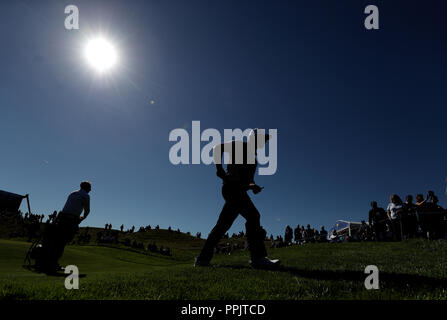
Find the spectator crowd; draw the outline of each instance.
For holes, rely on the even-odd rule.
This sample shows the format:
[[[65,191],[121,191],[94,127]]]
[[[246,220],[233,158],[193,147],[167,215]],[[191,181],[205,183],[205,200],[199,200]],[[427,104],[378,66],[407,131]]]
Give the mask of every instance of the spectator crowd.
[[[271,235],[269,239],[273,248],[288,246],[294,244],[351,241],[398,241],[411,238],[442,239],[447,239],[447,211],[439,205],[439,200],[433,191],[429,191],[427,195],[419,194],[415,196],[415,202],[413,202],[413,196],[408,194],[405,198],[405,202],[396,194],[390,195],[390,201],[386,209],[379,207],[376,201],[371,202],[371,209],[368,215],[368,222],[362,220],[359,226],[354,224],[349,234],[342,234],[334,228],[329,235],[323,225],[319,230],[311,228],[309,224],[306,227],[298,225],[293,229],[288,225],[285,229],[284,237]]]
[[[446,238],[447,232],[447,212],[439,204],[438,197],[430,190],[424,199],[423,194],[417,194],[413,203],[413,195],[406,195],[405,202],[396,194],[391,195],[389,203],[386,210],[378,206],[376,201],[371,202],[371,210],[369,211],[368,224],[363,220],[359,233],[361,240],[372,240],[381,241],[390,240],[399,241],[404,239],[420,237],[431,239],[442,239]]]
[[[368,216],[368,222],[362,220],[360,226],[356,226],[347,236],[343,237],[334,228],[329,234],[323,225],[318,229],[313,228],[309,225],[298,225],[293,229],[290,225],[286,226],[284,235],[267,237],[267,232],[263,229],[265,240],[271,243],[270,248],[278,248],[297,244],[333,242],[348,241],[399,241],[405,239],[420,237],[431,239],[442,239],[447,238],[447,211],[439,205],[439,200],[432,190],[425,197],[421,194],[416,195],[414,203],[412,195],[406,195],[405,202],[396,194],[390,195],[390,201],[386,209],[379,207],[376,201],[372,201]],[[46,220],[43,214],[18,213],[0,212],[1,223],[8,223],[15,226],[14,231],[8,236],[13,237],[26,237],[29,241],[41,235],[41,225],[55,223],[58,214],[55,210]],[[111,223],[106,223],[104,229],[96,233],[96,243],[107,244],[121,244],[133,248],[166,255],[171,255],[170,248],[159,246],[152,242],[145,247],[143,243],[132,240],[124,236],[135,233],[135,225],[125,230],[123,223],[118,230],[114,230]],[[224,241],[231,238],[245,240],[245,233],[241,231],[230,236],[227,232],[223,237],[224,243],[215,248],[216,253],[229,254],[235,250],[242,250],[247,249],[247,242],[243,245],[239,242]],[[80,232],[74,242],[78,244],[88,244],[91,240],[90,228],[87,227]],[[160,230],[159,224],[154,227],[148,225],[139,227],[137,233],[144,233],[153,230]],[[169,226],[166,231],[180,233],[180,229],[174,230]],[[201,239],[201,233],[197,232],[196,237]],[[124,238],[120,242],[120,236]]]

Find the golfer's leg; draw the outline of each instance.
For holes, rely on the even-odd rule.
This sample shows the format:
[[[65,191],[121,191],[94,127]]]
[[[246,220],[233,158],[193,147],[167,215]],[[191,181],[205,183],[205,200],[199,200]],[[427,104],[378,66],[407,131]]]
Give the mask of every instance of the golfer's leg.
[[[45,228],[42,240],[42,254],[36,262],[36,264],[40,267],[44,267],[50,259],[52,255],[53,249],[54,251],[53,246],[52,246],[54,242],[52,241],[54,232],[54,226],[49,226]]]
[[[66,239],[67,229],[66,225],[61,223],[58,227],[59,231],[57,235],[57,239],[56,240],[54,254],[53,258],[54,264],[57,264],[59,259],[62,257],[66,243]]]
[[[260,214],[248,195],[245,194],[242,199],[242,207],[241,214],[246,220],[246,230],[248,245],[250,252],[252,261],[255,261],[259,259],[267,256],[267,252],[265,247],[264,238],[264,233],[261,227],[260,222]]]
[[[43,246],[46,247],[46,256],[45,261],[46,267],[50,267],[54,266],[57,260],[56,259],[57,253],[59,250],[59,246],[60,244],[59,239],[61,234],[63,234],[63,231],[61,230],[59,225],[56,225],[51,228],[47,238],[46,241],[46,245],[44,242]]]
[[[69,220],[66,220],[61,223],[59,237],[57,243],[57,248],[55,252],[54,261],[57,264],[59,260],[62,256],[66,245],[72,241],[77,231],[77,224]]]
[[[214,253],[214,249],[217,245],[220,240],[232,225],[238,214],[237,209],[233,205],[228,202],[226,202],[221,212],[218,220],[215,226],[210,233],[202,250],[197,260],[204,261],[210,261]]]

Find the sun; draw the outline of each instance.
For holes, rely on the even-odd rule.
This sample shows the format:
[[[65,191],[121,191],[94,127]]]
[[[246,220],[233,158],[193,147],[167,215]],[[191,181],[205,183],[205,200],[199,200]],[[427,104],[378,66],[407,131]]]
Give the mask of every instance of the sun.
[[[95,70],[100,73],[110,70],[117,64],[118,56],[115,47],[108,41],[105,38],[99,37],[88,41],[85,48],[85,57],[89,65]]]

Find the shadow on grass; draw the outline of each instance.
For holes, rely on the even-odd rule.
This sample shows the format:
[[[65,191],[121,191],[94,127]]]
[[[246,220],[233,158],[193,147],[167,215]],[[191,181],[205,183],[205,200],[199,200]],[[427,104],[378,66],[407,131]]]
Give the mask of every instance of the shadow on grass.
[[[316,270],[302,269],[291,267],[282,266],[277,270],[271,270],[269,271],[277,272],[288,273],[294,276],[317,280],[340,281],[351,281],[363,283],[368,275],[361,271],[343,270]],[[436,278],[423,275],[411,274],[406,274],[383,272],[379,272],[379,281],[395,286],[404,287],[418,286],[441,287],[447,287],[447,279],[443,278]],[[252,267],[239,265],[216,265],[215,268],[224,268],[241,270],[245,269],[249,270],[253,270]]]

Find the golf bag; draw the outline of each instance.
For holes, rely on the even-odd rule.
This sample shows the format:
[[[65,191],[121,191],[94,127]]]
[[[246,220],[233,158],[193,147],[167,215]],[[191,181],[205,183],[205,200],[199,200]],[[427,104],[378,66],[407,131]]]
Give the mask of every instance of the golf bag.
[[[28,266],[32,266],[31,260],[35,261],[34,267],[37,269],[46,269],[55,267],[64,250],[65,245],[71,242],[78,231],[79,217],[68,216],[60,212],[55,222],[46,224],[42,235],[40,238],[33,242],[28,251],[25,259],[25,263],[28,263]]]
[[[37,260],[42,254],[42,246],[40,243],[40,239],[34,241],[28,250],[25,258],[24,263],[26,266],[30,266],[32,265],[32,261],[30,260]]]
[[[57,241],[56,237],[56,233],[57,225],[53,223],[46,224],[42,235],[33,242],[27,252],[25,259],[24,264],[29,267],[33,266],[39,268],[44,265],[51,260],[52,251],[50,247],[49,243]],[[34,264],[31,262],[34,260]]]

